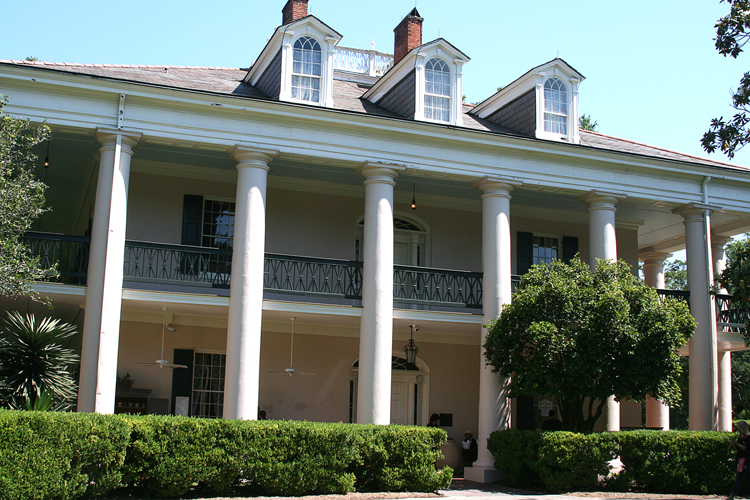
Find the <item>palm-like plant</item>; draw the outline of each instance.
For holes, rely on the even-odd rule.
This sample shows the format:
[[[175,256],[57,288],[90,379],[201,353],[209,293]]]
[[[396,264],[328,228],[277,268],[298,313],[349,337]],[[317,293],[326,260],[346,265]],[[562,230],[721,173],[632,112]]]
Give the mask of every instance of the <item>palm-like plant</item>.
[[[51,396],[53,402],[49,406],[56,408],[67,407],[76,394],[77,386],[71,372],[73,364],[78,361],[78,355],[71,349],[64,347],[65,341],[76,334],[76,326],[66,323],[61,323],[59,319],[46,318],[39,320],[32,314],[24,316],[17,312],[9,312],[6,317],[0,320],[0,388],[4,405],[15,407],[37,406],[37,400]]]

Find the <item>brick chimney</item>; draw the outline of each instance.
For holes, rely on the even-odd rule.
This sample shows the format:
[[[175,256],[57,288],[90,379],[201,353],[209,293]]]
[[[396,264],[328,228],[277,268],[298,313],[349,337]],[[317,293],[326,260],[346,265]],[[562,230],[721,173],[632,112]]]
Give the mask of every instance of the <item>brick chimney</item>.
[[[308,0],[288,0],[282,11],[282,25],[286,25],[308,15]]]
[[[416,8],[414,8],[400,23],[394,30],[395,37],[394,44],[394,65],[398,63],[401,59],[413,49],[422,45],[422,26],[423,18],[421,18]]]

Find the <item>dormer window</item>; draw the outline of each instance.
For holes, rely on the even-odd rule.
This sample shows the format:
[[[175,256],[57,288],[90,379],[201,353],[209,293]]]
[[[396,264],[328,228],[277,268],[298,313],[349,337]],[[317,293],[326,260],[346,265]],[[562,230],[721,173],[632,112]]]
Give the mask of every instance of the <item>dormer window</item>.
[[[544,131],[559,134],[567,136],[568,109],[568,99],[566,86],[562,80],[553,76],[544,82]]]
[[[449,67],[442,59],[436,58],[431,58],[425,66],[424,115],[426,119],[441,121],[446,122],[450,122],[451,74]]]
[[[320,45],[314,38],[307,36],[302,36],[294,42],[293,55],[292,84],[292,98],[305,101],[320,102],[320,95],[322,68],[322,53]]]

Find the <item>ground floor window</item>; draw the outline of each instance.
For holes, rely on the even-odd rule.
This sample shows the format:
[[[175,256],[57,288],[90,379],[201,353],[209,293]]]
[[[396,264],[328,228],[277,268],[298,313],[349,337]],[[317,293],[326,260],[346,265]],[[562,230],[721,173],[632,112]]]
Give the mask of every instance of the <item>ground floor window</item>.
[[[226,355],[216,353],[194,352],[193,379],[192,404],[191,415],[196,417],[211,418],[222,418],[223,414],[224,383],[225,379]]]

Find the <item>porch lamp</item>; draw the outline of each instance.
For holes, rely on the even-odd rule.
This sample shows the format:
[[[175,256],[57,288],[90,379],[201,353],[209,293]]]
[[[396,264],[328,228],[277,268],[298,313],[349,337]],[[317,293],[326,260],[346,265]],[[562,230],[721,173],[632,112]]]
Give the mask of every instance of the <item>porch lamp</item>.
[[[50,161],[49,156],[50,141],[48,138],[47,143],[47,150],[43,165],[46,170],[49,166]],[[45,169],[45,173],[46,175],[46,171]]]
[[[413,186],[413,197],[410,205],[412,210],[416,210],[417,207],[415,193],[416,195],[416,184],[414,181]]]
[[[415,344],[413,338],[413,334],[415,330],[415,326],[410,324],[410,339],[408,344],[403,349],[406,355],[407,363],[412,364],[416,364],[417,354],[420,350]],[[420,331],[417,328],[416,331]]]

